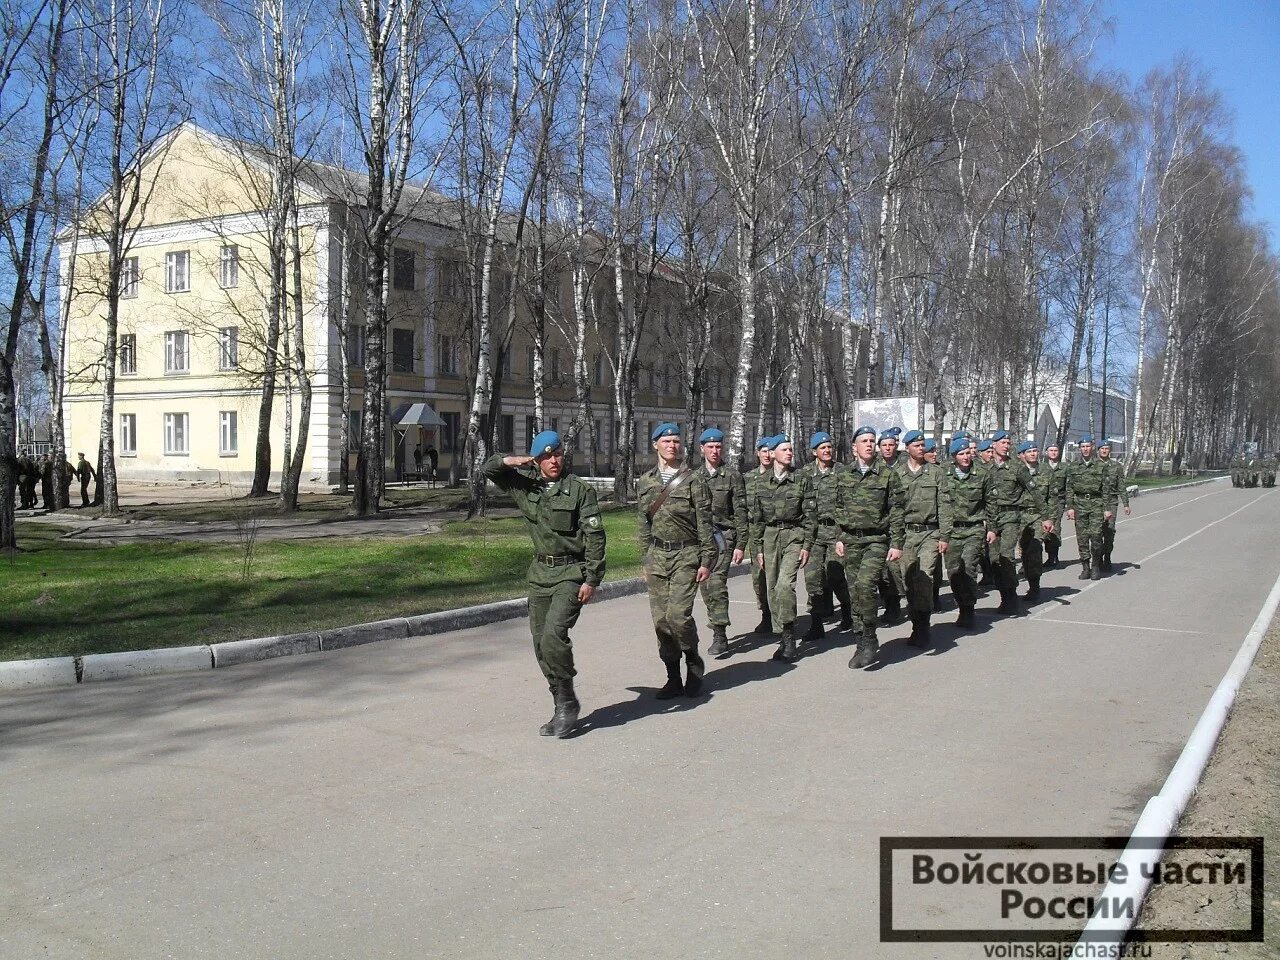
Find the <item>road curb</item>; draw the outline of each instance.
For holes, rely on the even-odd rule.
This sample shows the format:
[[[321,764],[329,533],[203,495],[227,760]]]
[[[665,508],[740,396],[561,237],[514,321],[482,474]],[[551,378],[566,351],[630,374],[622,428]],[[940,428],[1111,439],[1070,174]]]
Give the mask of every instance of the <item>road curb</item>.
[[[204,645],[34,660],[23,660],[0,663],[0,692],[67,686],[90,682],[215,669],[278,658],[338,650],[378,642],[426,637],[523,617],[528,611],[527,598],[517,598],[421,615],[383,620],[300,634],[245,639]],[[642,577],[605,582],[597,590],[594,599],[601,602],[645,592],[646,586]],[[745,574],[746,566],[731,570],[730,577]]]
[[[1230,477],[1225,476],[1214,477],[1190,481],[1182,483],[1150,488],[1137,487],[1136,492],[1131,490],[1130,496],[1144,496],[1160,492],[1184,489],[1228,479]]]

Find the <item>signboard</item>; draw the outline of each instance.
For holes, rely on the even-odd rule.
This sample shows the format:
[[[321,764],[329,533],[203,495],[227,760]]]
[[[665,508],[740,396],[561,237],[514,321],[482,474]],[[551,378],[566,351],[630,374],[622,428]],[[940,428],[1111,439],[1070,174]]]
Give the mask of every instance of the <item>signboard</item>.
[[[933,420],[933,404],[924,403],[924,420],[920,422],[920,405],[916,396],[900,397],[869,398],[855,401],[855,426],[869,425],[874,427],[879,431],[892,426],[902,427],[906,430],[931,428]]]

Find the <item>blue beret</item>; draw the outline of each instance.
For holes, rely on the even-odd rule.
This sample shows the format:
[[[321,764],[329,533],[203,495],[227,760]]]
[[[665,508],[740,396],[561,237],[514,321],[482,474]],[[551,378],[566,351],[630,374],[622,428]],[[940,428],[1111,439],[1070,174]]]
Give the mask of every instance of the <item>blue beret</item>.
[[[1103,438],[1098,445],[1099,447],[1106,446],[1113,446],[1113,441],[1109,438]]]
[[[984,439],[978,443],[977,448],[978,452],[982,452],[991,448],[993,441],[988,439]]]
[[[1022,454],[1032,450],[1038,450],[1038,446],[1036,442],[1031,440],[1026,440],[1019,444],[1017,448],[1017,453]]]
[[[825,431],[817,431],[811,436],[810,443],[810,450],[815,449],[822,444],[831,442],[831,437],[829,433]]]
[[[677,437],[681,437],[681,431],[678,425],[673,422],[664,422],[655,427],[651,435],[651,441],[655,442],[664,437],[672,436]]]
[[[773,449],[770,445],[772,437],[768,436],[762,436],[757,441],[755,449],[759,450],[764,449]]]
[[[897,441],[901,432],[901,427],[890,427],[882,431],[879,436],[879,440],[884,440],[889,439]]]
[[[961,451],[968,449],[968,439],[962,436],[954,437],[949,446],[949,451],[952,456]]]
[[[935,451],[937,446],[935,439],[931,438],[926,438],[924,446],[925,453]]]
[[[698,442],[702,444],[710,442],[723,442],[724,438],[724,433],[720,429],[712,427],[705,429],[699,437]]]
[[[853,438],[856,441],[861,435],[869,435],[876,439],[877,432],[874,427],[868,425],[864,425],[859,427],[854,431]]]
[[[555,430],[545,430],[535,436],[530,445],[529,456],[536,457],[553,452],[562,447],[562,441],[560,435]]]
[[[903,445],[909,445],[917,441],[925,439],[922,431],[918,430],[910,430],[902,439]]]
[[[782,433],[769,438],[769,450],[775,450],[781,443],[791,443],[790,438],[784,433]]]
[[[992,443],[1010,438],[1007,431],[1003,430],[997,430],[992,434],[991,439]]]
[[[1079,440],[1079,445],[1088,444],[1094,444],[1094,439],[1091,435],[1086,435]]]

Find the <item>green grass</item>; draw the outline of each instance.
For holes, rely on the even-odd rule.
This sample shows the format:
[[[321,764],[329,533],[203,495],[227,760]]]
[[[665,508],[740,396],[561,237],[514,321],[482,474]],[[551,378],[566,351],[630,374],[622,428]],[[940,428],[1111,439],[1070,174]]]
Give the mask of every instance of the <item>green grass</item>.
[[[278,495],[265,498],[248,499],[244,497],[215,500],[143,505],[126,507],[123,512],[134,519],[204,522],[228,521],[253,516],[267,517],[280,515]],[[468,499],[467,488],[388,487],[384,499],[384,508],[426,508],[443,511],[464,509]],[[337,520],[350,516],[351,496],[334,494],[302,494],[299,498],[299,517],[309,520]],[[490,496],[490,506],[511,506],[510,498]]]
[[[63,531],[40,524],[19,523],[19,552],[0,558],[0,660],[73,655],[196,644],[322,629],[397,616],[414,615],[524,595],[524,573],[533,550],[519,517],[448,523],[441,534],[408,538],[326,539],[257,543],[249,578],[242,577],[243,549],[237,544],[146,543],[105,546],[58,539]],[[633,511],[606,512],[608,579],[639,575],[639,552]]]

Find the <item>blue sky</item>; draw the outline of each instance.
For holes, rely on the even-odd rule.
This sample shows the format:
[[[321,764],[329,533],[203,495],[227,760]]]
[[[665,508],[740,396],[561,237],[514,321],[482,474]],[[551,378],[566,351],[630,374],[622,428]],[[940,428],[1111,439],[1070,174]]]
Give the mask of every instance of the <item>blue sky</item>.
[[[1246,156],[1249,180],[1254,193],[1254,217],[1269,224],[1273,250],[1280,250],[1280,0],[1108,0],[1106,10],[1114,22],[1114,36],[1103,41],[1098,50],[1102,62],[1124,71],[1137,83],[1151,67],[1169,63],[1178,53],[1188,52],[1204,66],[1234,114],[1234,140]]]

